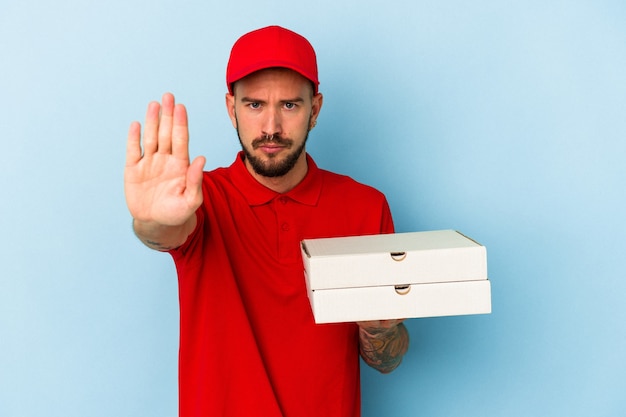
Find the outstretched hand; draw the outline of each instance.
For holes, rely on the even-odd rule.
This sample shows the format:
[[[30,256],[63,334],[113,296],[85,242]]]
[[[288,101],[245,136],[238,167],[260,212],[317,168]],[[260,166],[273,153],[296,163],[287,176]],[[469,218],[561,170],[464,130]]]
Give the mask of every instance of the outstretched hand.
[[[189,138],[186,108],[181,104],[176,104],[173,94],[167,93],[162,96],[162,104],[153,101],[148,105],[143,136],[143,151],[141,140],[141,126],[137,121],[131,124],[128,134],[124,180],[126,200],[130,213],[137,222],[166,226],[179,226],[185,223],[202,203],[202,192],[201,187],[205,157],[198,157],[190,165],[188,146]]]

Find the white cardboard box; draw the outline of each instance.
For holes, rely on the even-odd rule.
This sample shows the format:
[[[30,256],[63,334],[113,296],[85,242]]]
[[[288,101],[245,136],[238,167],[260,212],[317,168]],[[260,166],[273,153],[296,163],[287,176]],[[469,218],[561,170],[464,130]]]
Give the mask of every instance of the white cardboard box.
[[[486,314],[491,312],[491,298],[490,283],[487,277],[486,247],[454,230],[435,231],[303,240],[301,244],[308,293],[316,323],[324,323],[473,314]]]

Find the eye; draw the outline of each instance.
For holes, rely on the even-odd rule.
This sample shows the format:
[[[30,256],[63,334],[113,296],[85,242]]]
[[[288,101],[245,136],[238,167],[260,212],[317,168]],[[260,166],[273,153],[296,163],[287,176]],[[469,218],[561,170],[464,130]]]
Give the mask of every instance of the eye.
[[[261,106],[261,104],[257,102],[252,102],[247,105],[252,109],[259,109]]]
[[[296,104],[292,102],[286,102],[285,104],[285,108],[289,110],[294,109],[296,106]]]

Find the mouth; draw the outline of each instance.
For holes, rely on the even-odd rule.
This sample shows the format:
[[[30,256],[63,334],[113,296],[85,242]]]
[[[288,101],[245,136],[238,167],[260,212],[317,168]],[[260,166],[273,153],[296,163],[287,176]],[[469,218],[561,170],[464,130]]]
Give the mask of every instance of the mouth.
[[[292,142],[288,139],[275,137],[269,140],[265,138],[261,139],[257,139],[252,142],[252,148],[255,150],[259,149],[265,153],[270,154],[275,154],[283,150],[291,147]]]
[[[268,154],[273,155],[278,153],[284,149],[286,148],[283,146],[272,144],[267,144],[265,145],[260,146],[256,149],[259,149],[265,153]]]

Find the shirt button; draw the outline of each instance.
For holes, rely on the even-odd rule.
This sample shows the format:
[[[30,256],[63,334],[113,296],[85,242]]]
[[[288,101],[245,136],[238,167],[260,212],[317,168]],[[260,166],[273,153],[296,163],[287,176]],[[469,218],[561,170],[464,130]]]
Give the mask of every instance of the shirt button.
[[[290,229],[290,227],[288,223],[284,223],[281,225],[281,229],[284,231],[289,231]]]
[[[286,204],[288,201],[287,197],[280,197],[279,200],[282,204]]]

